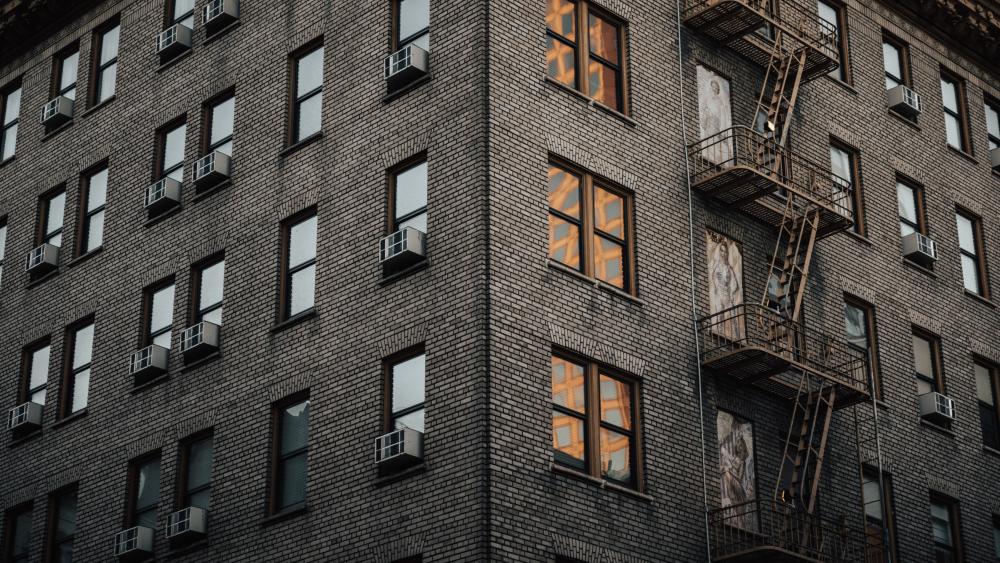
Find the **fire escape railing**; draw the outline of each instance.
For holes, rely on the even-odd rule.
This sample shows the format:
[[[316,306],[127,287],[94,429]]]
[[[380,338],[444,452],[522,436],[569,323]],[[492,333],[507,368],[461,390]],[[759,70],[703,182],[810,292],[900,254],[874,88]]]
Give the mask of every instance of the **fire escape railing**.
[[[781,0],[780,8],[774,9],[774,0],[685,0],[682,16],[684,21],[696,28],[704,26],[698,19],[711,19],[713,10],[723,10],[729,12],[744,10],[752,12],[763,21],[779,27],[788,33],[804,46],[826,54],[834,59],[838,59],[837,32],[835,27],[817,17],[814,3],[812,9],[797,0]],[[761,40],[769,39],[764,35],[758,34]]]

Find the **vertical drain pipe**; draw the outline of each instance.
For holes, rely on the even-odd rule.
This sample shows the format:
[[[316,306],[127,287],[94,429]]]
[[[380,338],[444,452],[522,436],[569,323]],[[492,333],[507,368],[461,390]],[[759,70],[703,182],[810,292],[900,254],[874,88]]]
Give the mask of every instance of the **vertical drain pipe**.
[[[691,319],[695,345],[698,394],[698,401],[701,441],[702,463],[702,486],[703,505],[702,509],[705,538],[706,561],[711,562],[711,536],[708,518],[708,491],[707,460],[703,387],[703,377],[700,358],[701,351],[698,329],[698,315],[696,286],[693,205],[693,198],[690,179],[690,166],[688,155],[687,119],[685,109],[686,101],[684,81],[682,38],[683,28],[681,13],[681,0],[676,0],[675,5],[677,40],[677,57],[680,94],[680,109],[682,140],[682,157],[684,165],[688,202],[689,254],[690,293],[691,301]]]

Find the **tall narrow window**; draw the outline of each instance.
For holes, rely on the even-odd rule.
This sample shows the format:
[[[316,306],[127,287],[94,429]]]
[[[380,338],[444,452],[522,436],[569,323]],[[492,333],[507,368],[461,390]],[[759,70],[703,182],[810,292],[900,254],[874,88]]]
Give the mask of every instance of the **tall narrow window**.
[[[915,330],[912,337],[914,360],[914,366],[918,396],[934,392],[944,393],[940,369],[940,343],[937,339],[925,333]]]
[[[314,210],[308,210],[306,215],[294,217],[283,228],[284,246],[284,253],[281,295],[282,319],[287,319],[308,311],[314,307],[315,297],[316,241],[317,219]]]
[[[69,563],[73,561],[73,550],[77,519],[77,486],[75,485],[63,489],[51,495],[49,506],[49,519],[47,525],[46,561],[53,563]]]
[[[50,344],[47,338],[45,340],[32,346],[25,350],[23,365],[23,383],[21,389],[21,402],[30,402],[41,405],[45,404],[50,354]]]
[[[409,428],[421,432],[425,432],[425,356],[422,351],[415,355],[391,361],[388,365],[388,380],[391,400],[386,428],[387,431],[404,428]]]
[[[27,504],[8,510],[5,515],[4,530],[4,560],[13,563],[28,563],[30,556],[30,552],[32,517],[32,504]]]
[[[990,151],[1000,148],[1000,103],[987,98],[985,104],[985,110],[987,130],[988,147]]]
[[[995,449],[1000,450],[1000,404],[998,404],[998,396],[1000,396],[1000,370],[995,366],[977,360],[974,364],[974,371],[982,432],[984,445]]]
[[[866,524],[866,533],[868,544],[873,548],[873,552],[882,554],[881,561],[897,561],[896,550],[895,533],[893,517],[892,490],[890,477],[886,474],[882,473],[882,487],[879,481],[879,472],[864,466],[862,492]]]
[[[415,45],[429,52],[429,41],[430,13],[429,6],[430,0],[394,0],[394,18],[393,51],[401,49],[411,44]]]
[[[306,499],[308,442],[309,399],[294,399],[274,406],[274,460],[272,476],[272,497],[270,506],[272,514],[303,507]]]
[[[217,151],[224,153],[228,156],[232,156],[232,151],[234,123],[235,96],[231,95],[206,107],[207,127],[207,142],[206,153]]]
[[[132,462],[130,466],[129,493],[129,498],[126,522],[126,527],[141,526],[156,529],[157,519],[157,508],[159,500],[160,478],[161,473],[160,460],[160,452],[156,453],[143,459]]]
[[[926,234],[926,227],[924,223],[924,209],[923,194],[922,190],[903,182],[897,180],[896,186],[901,235],[904,237],[915,232]]]
[[[93,104],[99,104],[106,101],[115,95],[120,27],[116,22],[110,27],[100,32],[95,39],[95,47],[96,51],[92,57],[95,63]]]
[[[86,176],[82,184],[80,204],[80,222],[77,255],[82,255],[95,250],[103,245],[103,231],[108,179],[108,169],[106,166]]]
[[[168,26],[176,24],[182,25],[190,29],[194,29],[194,14],[195,0],[168,0]]]
[[[547,62],[549,78],[568,87],[576,89],[600,103],[623,113],[627,112],[624,68],[623,64],[624,56],[625,25],[592,5],[588,0],[548,0],[546,20]]]
[[[865,224],[863,202],[861,194],[861,189],[859,167],[859,159],[857,151],[835,142],[831,142],[830,148],[831,170],[835,187],[840,195],[836,196],[837,204],[845,208],[841,211],[852,213],[854,221],[854,233],[864,236],[866,231]]]
[[[223,258],[196,268],[195,275],[194,293],[196,306],[193,319],[194,323],[205,321],[218,325],[222,325],[223,308],[224,271],[225,265]]]
[[[423,232],[427,233],[427,165],[425,160],[412,164],[404,164],[402,168],[391,174],[390,227],[390,232],[394,232],[405,227],[412,227]]]
[[[994,515],[993,520],[993,541],[996,560],[999,563],[1000,563],[1000,515]]]
[[[983,255],[983,245],[982,222],[980,218],[959,210],[956,214],[956,218],[964,288],[969,292],[989,299],[989,290],[987,279],[985,261]]]
[[[4,267],[5,250],[7,234],[7,217],[0,217],[0,287],[2,287],[2,283]]]
[[[947,143],[954,148],[964,152],[970,152],[967,127],[965,92],[965,87],[962,81],[946,73],[941,74],[941,87]]]
[[[958,519],[958,508],[956,503],[950,499],[931,493],[930,511],[934,549],[935,563],[956,563],[962,560],[959,535],[957,527]]]
[[[635,432],[636,422],[636,384],[628,380],[608,372],[594,363],[567,359],[559,356],[553,356],[551,366],[553,444],[555,463],[589,473],[593,476],[637,488],[637,436]]]
[[[866,357],[869,373],[864,376],[870,375],[874,391],[877,397],[881,398],[882,394],[878,366],[878,359],[874,307],[855,298],[845,298],[844,307],[844,314],[848,345]]]
[[[0,93],[0,109],[2,113],[0,121],[0,162],[5,162],[15,155],[22,87],[18,85]]]
[[[173,320],[174,286],[173,279],[146,289],[144,293],[144,317],[143,346],[154,344],[169,349],[171,341],[171,332]]]
[[[158,158],[159,162],[159,178],[168,177],[182,183],[184,175],[184,161],[186,126],[182,121],[180,124],[160,131],[158,140],[159,154]]]
[[[79,49],[75,48],[57,57],[55,64],[54,96],[64,96],[71,100],[75,100],[76,96],[79,56]]]
[[[909,85],[908,50],[906,44],[895,38],[883,32],[883,54],[886,90],[902,85]]]
[[[296,143],[321,131],[322,121],[322,114],[324,53],[322,45],[302,54],[293,57],[293,70],[294,98],[292,111],[291,134],[290,144]]]
[[[212,485],[213,439],[211,435],[207,435],[188,440],[182,445],[181,452],[180,494],[179,503],[179,508],[195,507],[207,510],[210,505]]]
[[[830,35],[834,37],[840,65],[837,69],[830,71],[829,76],[849,84],[851,83],[851,74],[849,68],[849,57],[846,12],[842,4],[819,0],[817,1],[819,17],[822,28],[821,32],[825,35]]]
[[[91,319],[67,330],[67,347],[69,354],[67,361],[67,370],[64,380],[61,413],[63,417],[82,411],[87,406],[91,367],[94,332],[94,323]]]
[[[38,244],[50,244],[57,247],[62,246],[62,240],[65,202],[65,191],[63,187],[56,191],[48,194],[40,199]]]

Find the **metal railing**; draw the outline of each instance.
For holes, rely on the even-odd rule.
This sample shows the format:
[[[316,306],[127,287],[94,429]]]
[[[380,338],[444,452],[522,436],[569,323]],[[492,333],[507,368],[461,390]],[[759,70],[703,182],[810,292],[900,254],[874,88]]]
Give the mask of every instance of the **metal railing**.
[[[761,305],[744,304],[727,309],[699,320],[699,331],[702,342],[702,363],[708,363],[747,348],[760,349],[791,362],[795,362],[830,381],[858,392],[867,394],[867,358],[864,352],[851,347],[845,342],[815,330],[810,329],[790,320],[780,313]]]
[[[851,182],[832,173],[828,167],[824,167],[798,155],[777,143],[774,139],[745,126],[735,126],[688,145],[688,152],[691,169],[691,183],[695,186],[728,170],[739,168],[748,169],[771,179],[782,188],[789,189],[853,221],[852,188]]]
[[[686,21],[699,16],[717,7],[726,12],[732,10],[724,5],[729,4],[754,12],[761,17],[779,26],[785,31],[794,35],[802,45],[821,52],[834,59],[838,59],[838,31],[833,25],[819,18],[815,3],[808,3],[797,0],[761,0],[686,0],[682,18]],[[760,37],[766,39],[764,35]]]
[[[823,518],[771,500],[757,500],[710,511],[708,517],[711,530],[712,559],[717,560],[729,558],[735,560],[738,554],[775,550],[780,550],[800,556],[804,560],[843,563],[864,563],[881,561],[880,547],[870,543],[864,531],[850,527],[845,523]]]

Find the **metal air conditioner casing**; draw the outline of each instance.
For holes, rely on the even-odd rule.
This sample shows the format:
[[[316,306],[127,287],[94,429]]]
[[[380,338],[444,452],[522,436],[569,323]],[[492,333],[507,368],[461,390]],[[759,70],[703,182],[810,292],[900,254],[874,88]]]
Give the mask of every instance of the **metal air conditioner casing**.
[[[991,168],[996,172],[1000,172],[1000,146],[989,151]]]
[[[920,96],[914,91],[903,84],[887,90],[888,104],[889,108],[896,112],[912,119],[917,117],[921,112],[921,103]]]
[[[26,262],[25,271],[34,274],[39,274],[46,273],[55,269],[58,267],[58,259],[59,247],[53,245],[48,243],[43,243],[30,251]]]
[[[415,45],[411,44],[387,56],[384,61],[384,76],[387,83],[388,90],[394,91],[428,74],[429,70],[429,52]]]
[[[238,0],[210,0],[204,8],[203,15],[203,23],[208,34],[214,33],[239,19],[239,4]]]
[[[169,352],[167,348],[154,344],[141,349],[129,355],[128,364],[129,374],[135,378],[138,382],[146,381],[166,372],[168,368]]]
[[[230,177],[231,162],[231,158],[223,152],[215,151],[195,161],[193,168],[193,179],[196,189],[202,189],[215,185]]]
[[[415,465],[423,460],[423,433],[413,429],[404,427],[378,437],[375,441],[375,462],[380,472],[389,473]]]
[[[926,266],[931,264],[937,259],[936,244],[934,240],[918,232],[914,232],[902,238],[902,252],[904,257],[918,263]]]
[[[202,321],[184,330],[181,335],[181,351],[184,355],[185,361],[197,360],[219,350],[219,325],[206,321]]]
[[[385,269],[392,270],[397,270],[419,262],[425,258],[425,249],[426,235],[418,229],[411,227],[405,227],[380,240],[379,251],[379,260]]]
[[[171,540],[181,541],[200,538],[205,536],[207,529],[207,513],[204,509],[192,506],[172,513],[168,516],[168,520],[166,530],[166,537]]]
[[[181,24],[174,24],[158,34],[156,38],[157,51],[162,59],[170,59],[190,49],[192,45],[192,30],[186,26]]]
[[[153,551],[153,545],[154,533],[153,529],[142,526],[137,526],[123,530],[115,535],[114,540],[114,555],[121,559],[133,559],[142,558],[150,555]]]
[[[42,424],[43,405],[29,401],[21,404],[9,410],[8,429],[12,431],[18,431],[41,428]]]
[[[65,96],[59,96],[46,103],[43,107],[41,115],[41,123],[48,127],[56,127],[72,119],[74,112],[74,100],[70,99]]]
[[[180,204],[182,185],[179,181],[172,178],[166,177],[148,187],[145,194],[144,205],[147,210],[151,215],[155,215]]]
[[[954,419],[954,401],[950,398],[940,393],[932,392],[919,396],[920,413],[921,417],[935,423],[948,423]]]

